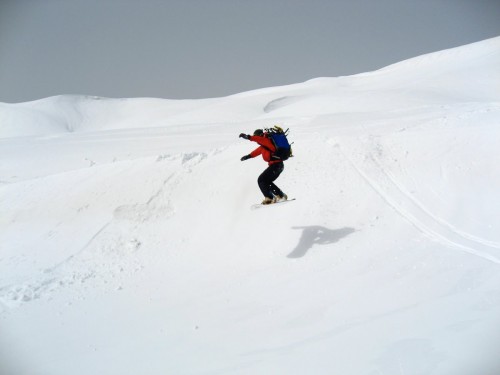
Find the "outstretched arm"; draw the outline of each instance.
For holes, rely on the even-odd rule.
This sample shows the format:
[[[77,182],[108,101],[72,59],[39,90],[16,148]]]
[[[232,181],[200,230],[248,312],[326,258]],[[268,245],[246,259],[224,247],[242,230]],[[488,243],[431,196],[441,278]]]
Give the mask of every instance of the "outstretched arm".
[[[261,154],[262,154],[262,147],[259,146],[258,148],[253,151],[249,154],[244,156],[239,160],[243,161],[252,158],[253,158]]]
[[[248,140],[258,143],[259,145],[264,147],[272,152],[276,151],[275,150],[275,147],[273,143],[269,138],[262,136],[249,136]]]

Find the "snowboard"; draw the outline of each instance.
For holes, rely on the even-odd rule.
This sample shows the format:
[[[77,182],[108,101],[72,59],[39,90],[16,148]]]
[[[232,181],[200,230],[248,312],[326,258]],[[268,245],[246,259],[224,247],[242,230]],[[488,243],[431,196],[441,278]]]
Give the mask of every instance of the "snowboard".
[[[274,206],[283,204],[291,202],[295,200],[296,200],[296,198],[292,198],[287,200],[277,202],[275,203],[265,205],[261,204],[255,204],[251,206],[252,211],[253,210],[264,207]]]

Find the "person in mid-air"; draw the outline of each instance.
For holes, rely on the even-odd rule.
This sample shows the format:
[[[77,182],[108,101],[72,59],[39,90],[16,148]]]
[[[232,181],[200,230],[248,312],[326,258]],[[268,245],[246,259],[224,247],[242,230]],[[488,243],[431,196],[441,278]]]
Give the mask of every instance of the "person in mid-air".
[[[284,165],[283,158],[275,154],[276,150],[276,147],[270,138],[269,133],[265,132],[261,129],[256,129],[252,135],[241,133],[239,137],[258,143],[260,146],[249,154],[242,157],[241,160],[242,161],[261,155],[264,160],[268,163],[268,168],[264,170],[258,178],[258,185],[265,198],[262,202],[262,204],[266,205],[289,199],[287,196],[274,182],[284,170]]]

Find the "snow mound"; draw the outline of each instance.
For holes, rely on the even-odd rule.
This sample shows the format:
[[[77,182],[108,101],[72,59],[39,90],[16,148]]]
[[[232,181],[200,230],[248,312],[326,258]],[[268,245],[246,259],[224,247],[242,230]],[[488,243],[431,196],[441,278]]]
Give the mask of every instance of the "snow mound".
[[[213,123],[256,120],[261,118],[317,115],[341,113],[356,110],[370,111],[387,110],[397,107],[420,106],[438,102],[442,104],[477,101],[500,101],[500,72],[497,68],[500,64],[500,36],[489,40],[413,58],[376,71],[348,77],[328,78],[318,78],[299,84],[256,90],[223,98],[196,100],[172,100],[147,98],[127,99],[112,99],[86,96],[66,95],[48,98],[32,102],[13,104],[0,103],[0,138],[73,132],[174,126],[186,124]],[[364,104],[364,108],[357,108],[360,102]],[[29,120],[36,117],[36,122]]]

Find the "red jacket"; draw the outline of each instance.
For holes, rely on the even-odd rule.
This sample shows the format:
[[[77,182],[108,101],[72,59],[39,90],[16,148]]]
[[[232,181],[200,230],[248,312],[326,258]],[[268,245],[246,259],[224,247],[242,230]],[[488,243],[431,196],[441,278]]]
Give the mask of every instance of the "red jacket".
[[[283,162],[280,160],[272,160],[271,157],[272,154],[276,149],[273,143],[269,138],[262,136],[257,136],[253,135],[248,139],[259,144],[260,146],[249,154],[253,158],[259,155],[262,155],[262,158],[270,165],[276,163]]]

